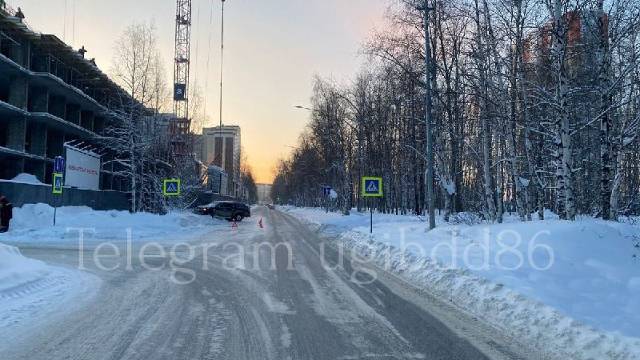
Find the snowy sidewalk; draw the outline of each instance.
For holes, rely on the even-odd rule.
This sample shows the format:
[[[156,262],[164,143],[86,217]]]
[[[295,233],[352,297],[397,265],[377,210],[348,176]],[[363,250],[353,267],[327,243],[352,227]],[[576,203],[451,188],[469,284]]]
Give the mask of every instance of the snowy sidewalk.
[[[283,207],[285,211],[317,226],[326,233],[339,236],[343,244],[414,285],[425,288],[462,309],[544,348],[552,348],[574,359],[640,359],[640,262],[633,256],[640,233],[640,226],[584,218],[574,222],[555,220],[536,221],[523,223],[511,218],[502,224],[451,225],[440,220],[435,230],[427,232],[425,223],[416,217],[374,214],[374,234],[369,236],[369,214],[353,212],[350,217],[321,210]]]

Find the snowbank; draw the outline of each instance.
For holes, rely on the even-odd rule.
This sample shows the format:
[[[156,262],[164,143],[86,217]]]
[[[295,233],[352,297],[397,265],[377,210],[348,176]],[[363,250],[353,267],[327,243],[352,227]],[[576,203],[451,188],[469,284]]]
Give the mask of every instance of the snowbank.
[[[17,176],[10,180],[1,180],[7,182],[22,183],[36,185],[47,185],[38,180],[38,178],[34,175],[26,173],[21,173],[17,175]]]
[[[505,224],[451,225],[439,220],[439,226],[431,232],[426,232],[426,224],[415,216],[374,215],[374,236],[369,235],[369,215],[355,212],[350,216],[327,214],[318,209],[284,208],[290,213],[320,227],[325,231],[339,236],[345,244],[407,281],[426,288],[471,313],[546,348],[552,347],[574,359],[640,359],[640,262],[633,258],[633,245],[640,236],[640,227],[586,218],[573,222],[556,220],[536,221],[523,223],[509,218]]]
[[[50,269],[47,265],[40,261],[29,259],[21,255],[19,249],[12,246],[5,245],[0,243],[0,295],[9,289],[14,288],[22,284],[32,282],[45,276],[49,273]]]
[[[215,220],[208,216],[202,216],[185,212],[173,212],[166,215],[158,215],[146,213],[139,213],[133,214],[126,211],[95,211],[88,207],[62,207],[57,209],[56,220],[56,226],[53,226],[53,220],[54,208],[45,204],[27,204],[19,208],[14,208],[14,214],[9,233],[0,234],[0,241],[15,243],[27,243],[78,242],[78,228],[91,229],[85,231],[85,242],[122,239],[124,241],[127,237],[127,230],[131,231],[133,241],[144,240],[165,242],[170,241],[182,241],[210,230],[212,225],[223,226],[223,222]]]
[[[92,275],[78,271],[50,266],[40,261],[24,257],[17,248],[0,243],[0,340],[0,353],[3,346],[11,344],[11,339],[19,337],[41,322],[63,314],[73,306],[77,306],[89,299],[96,293],[100,283],[99,279]]]

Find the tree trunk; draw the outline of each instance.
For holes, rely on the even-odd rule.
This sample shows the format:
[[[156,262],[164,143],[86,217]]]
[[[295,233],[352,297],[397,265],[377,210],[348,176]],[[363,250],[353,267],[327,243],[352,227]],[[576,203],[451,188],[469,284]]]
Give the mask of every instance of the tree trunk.
[[[562,13],[562,5],[560,0],[555,0],[554,9],[554,19],[555,25],[553,33],[553,39],[554,70],[556,78],[556,90],[555,99],[558,109],[555,121],[556,125],[555,143],[556,147],[556,187],[558,211],[561,219],[573,220],[575,217],[575,208],[573,190],[572,174],[573,154],[568,104],[568,82],[565,63],[566,47],[565,41],[566,29]]]
[[[610,75],[610,63],[611,61],[608,40],[608,30],[604,20],[603,4],[600,0],[599,5],[598,24],[600,40],[599,45],[599,54],[602,60],[599,74],[600,98],[600,113],[601,117],[600,126],[600,144],[601,172],[600,197],[602,218],[605,220],[611,219],[611,203],[612,193],[611,189],[612,161],[611,135],[612,123],[610,108],[612,103],[612,99],[610,86],[611,82]]]

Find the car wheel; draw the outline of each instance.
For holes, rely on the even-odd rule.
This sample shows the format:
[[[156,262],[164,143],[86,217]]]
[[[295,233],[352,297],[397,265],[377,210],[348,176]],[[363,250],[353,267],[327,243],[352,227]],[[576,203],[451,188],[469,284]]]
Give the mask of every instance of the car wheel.
[[[243,216],[240,214],[236,214],[234,217],[234,221],[239,222],[241,222],[243,220]]]

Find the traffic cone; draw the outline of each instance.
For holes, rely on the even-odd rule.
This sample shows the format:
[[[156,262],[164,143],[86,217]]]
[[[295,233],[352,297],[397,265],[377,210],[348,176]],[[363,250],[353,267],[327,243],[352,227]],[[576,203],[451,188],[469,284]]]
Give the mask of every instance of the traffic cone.
[[[261,217],[260,220],[258,222],[259,227],[262,229],[264,228],[263,224],[263,220]]]

